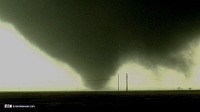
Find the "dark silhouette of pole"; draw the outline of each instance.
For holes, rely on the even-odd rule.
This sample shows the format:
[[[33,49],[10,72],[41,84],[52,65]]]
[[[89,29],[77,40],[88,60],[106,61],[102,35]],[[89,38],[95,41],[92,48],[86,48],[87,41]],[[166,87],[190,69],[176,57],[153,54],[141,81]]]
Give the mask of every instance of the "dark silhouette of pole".
[[[118,92],[119,90],[119,73],[118,75]]]
[[[126,91],[128,91],[128,74],[126,72]]]

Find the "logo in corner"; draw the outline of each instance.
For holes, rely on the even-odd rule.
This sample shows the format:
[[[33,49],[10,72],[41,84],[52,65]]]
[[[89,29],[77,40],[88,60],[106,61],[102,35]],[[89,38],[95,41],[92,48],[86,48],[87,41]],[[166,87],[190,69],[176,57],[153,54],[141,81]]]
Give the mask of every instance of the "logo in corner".
[[[13,107],[12,104],[4,104],[4,108],[12,108]]]

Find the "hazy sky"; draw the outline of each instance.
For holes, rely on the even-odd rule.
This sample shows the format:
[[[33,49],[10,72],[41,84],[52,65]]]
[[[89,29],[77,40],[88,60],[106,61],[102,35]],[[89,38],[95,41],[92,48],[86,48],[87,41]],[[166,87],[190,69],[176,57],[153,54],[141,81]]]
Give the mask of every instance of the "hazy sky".
[[[200,34],[200,4],[196,3],[191,0],[186,1],[180,1],[170,0],[167,1],[155,0],[85,0],[16,0],[0,0],[0,19],[13,25],[27,40],[53,58],[67,64],[77,72],[81,76],[82,80],[87,87],[94,89],[98,89],[103,87],[107,84],[109,85],[108,81],[121,71],[121,75],[129,72],[131,78],[146,81],[147,75],[151,75],[151,78],[161,80],[166,76],[183,80],[189,79],[192,77],[196,77],[198,66],[198,49]],[[151,82],[151,84],[160,86],[160,81],[155,82]],[[138,87],[142,85],[148,85],[147,81],[145,84],[139,82]],[[125,64],[130,65],[124,68]],[[139,72],[134,72],[138,70],[142,70]],[[145,75],[138,75],[140,74],[147,74]]]
[[[14,27],[14,26],[8,23],[2,22],[0,20],[0,49],[1,53],[0,64],[0,91],[49,91],[72,90],[77,90],[77,88],[81,88],[84,89],[84,85],[83,87],[82,82],[80,79],[80,76],[71,68],[66,64],[54,59],[41,50],[35,46],[34,46],[23,37]]]

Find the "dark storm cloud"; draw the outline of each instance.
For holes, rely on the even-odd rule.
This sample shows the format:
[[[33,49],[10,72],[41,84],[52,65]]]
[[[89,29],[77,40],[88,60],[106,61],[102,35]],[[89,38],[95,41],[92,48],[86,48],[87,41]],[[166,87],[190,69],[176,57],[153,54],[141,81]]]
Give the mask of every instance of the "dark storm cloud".
[[[99,88],[105,85],[107,80],[103,80],[94,82],[87,80],[92,80],[107,79],[115,73],[121,63],[123,63],[127,60],[137,58],[141,64],[149,68],[161,65],[171,68],[174,68],[185,73],[188,69],[191,63],[189,63],[181,57],[171,57],[170,54],[182,50],[190,42],[196,38],[195,35],[199,34],[200,24],[200,4],[190,1],[186,2],[182,1],[177,2],[173,1],[141,0],[62,0],[0,0],[0,18],[11,23],[29,40],[55,58],[64,61],[80,73],[87,86],[93,88]]]

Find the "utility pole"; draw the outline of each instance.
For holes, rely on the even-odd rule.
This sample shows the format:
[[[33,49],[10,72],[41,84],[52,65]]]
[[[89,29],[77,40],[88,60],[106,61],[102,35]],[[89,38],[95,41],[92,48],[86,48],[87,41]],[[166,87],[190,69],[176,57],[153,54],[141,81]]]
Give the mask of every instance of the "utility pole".
[[[118,92],[119,90],[119,73],[118,75]]]
[[[126,72],[126,91],[128,91],[128,74]]]

